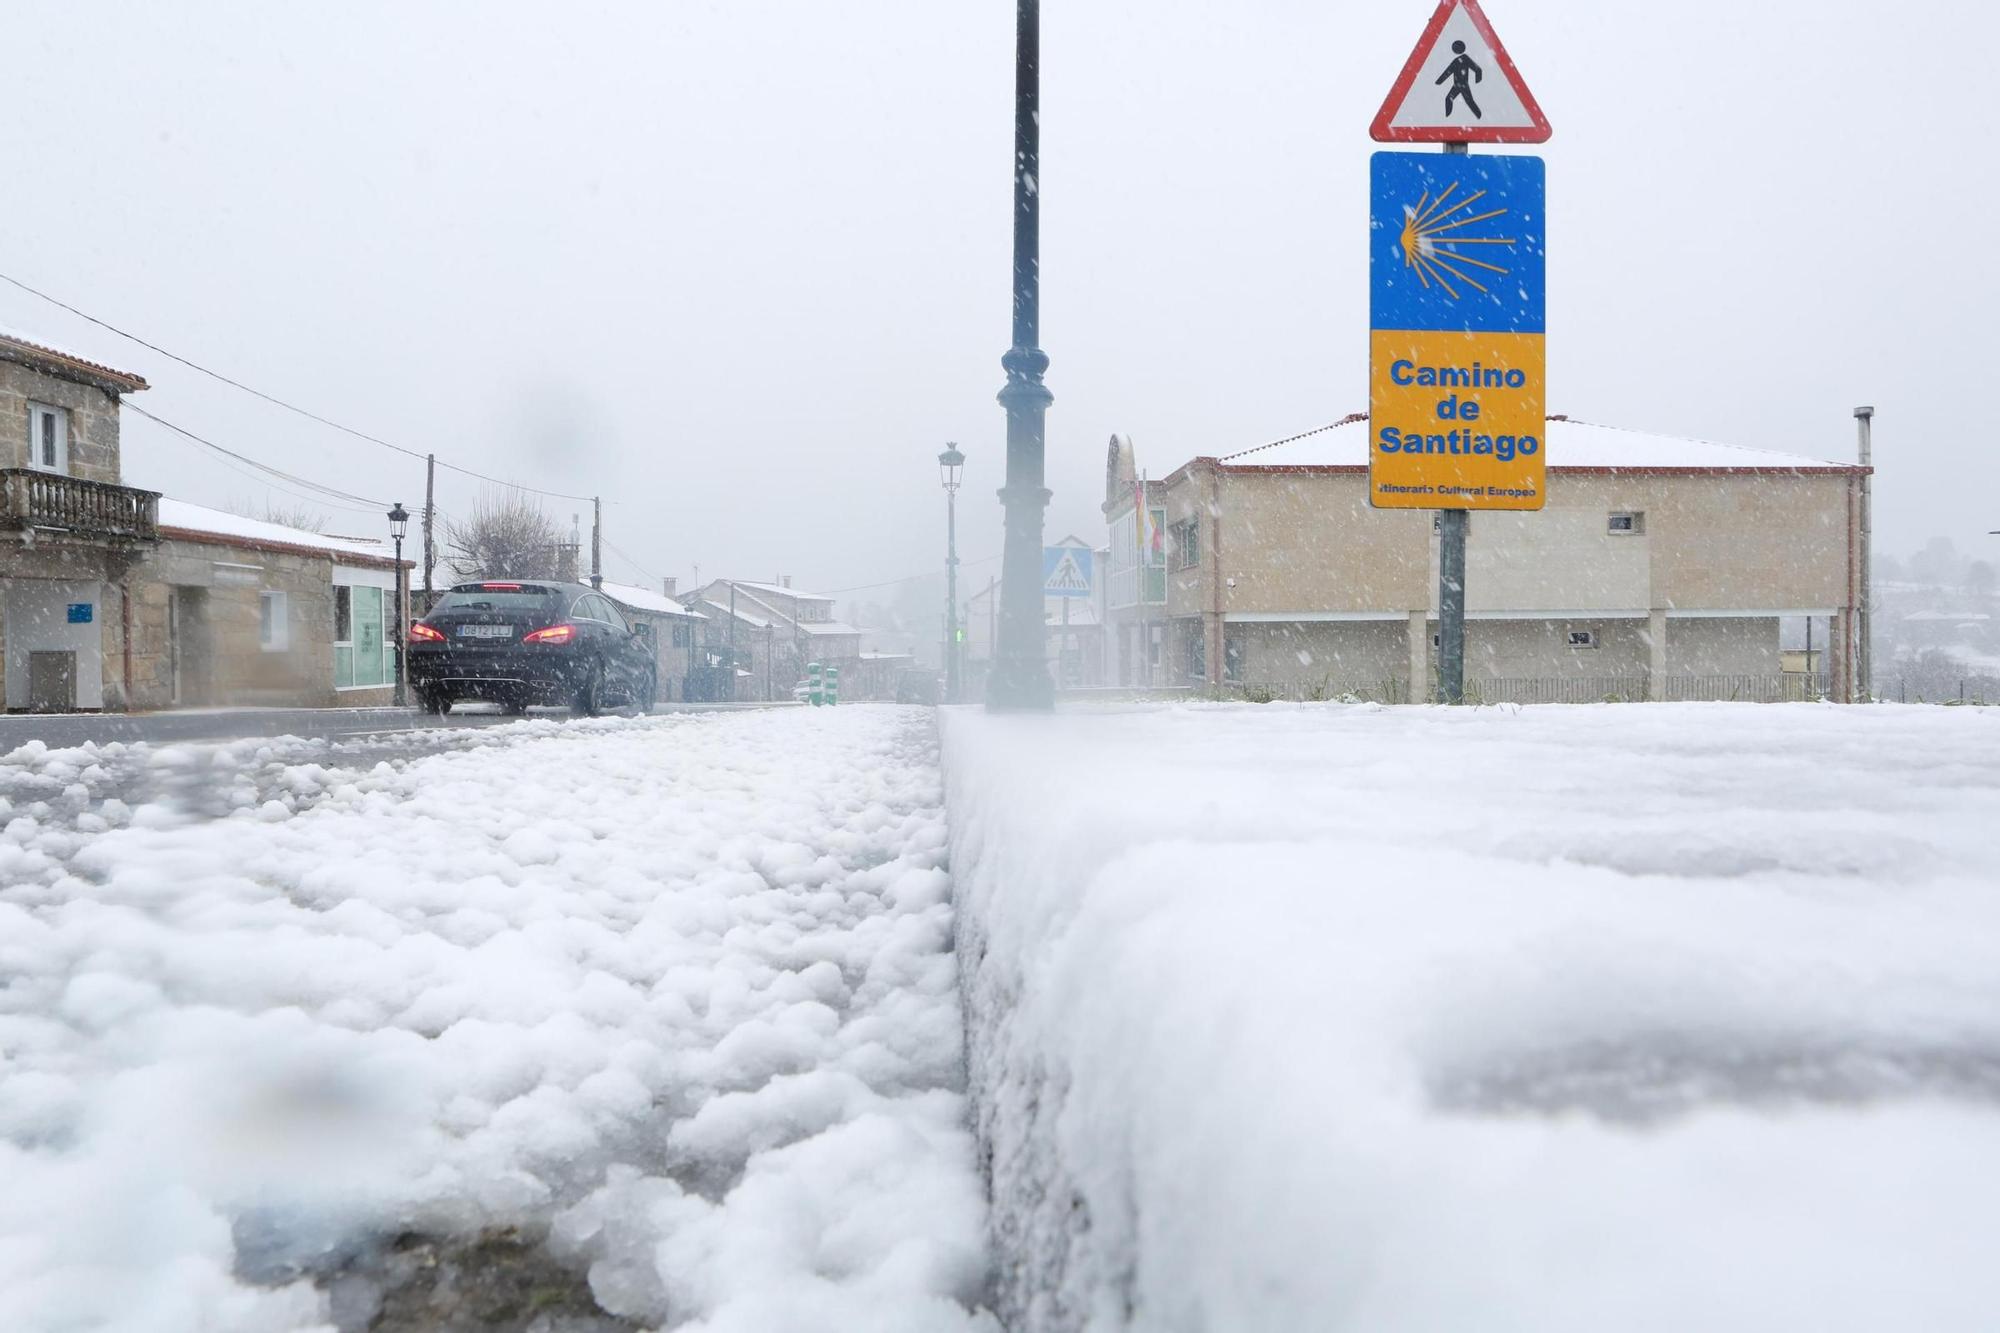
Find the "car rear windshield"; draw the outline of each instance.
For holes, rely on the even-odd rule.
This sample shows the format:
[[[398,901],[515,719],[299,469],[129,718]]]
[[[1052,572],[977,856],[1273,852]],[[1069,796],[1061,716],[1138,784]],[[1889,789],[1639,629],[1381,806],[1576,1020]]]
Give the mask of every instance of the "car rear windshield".
[[[459,588],[448,592],[433,609],[433,614],[456,611],[514,611],[537,612],[545,610],[555,595],[555,589],[539,585],[524,584],[505,586]]]

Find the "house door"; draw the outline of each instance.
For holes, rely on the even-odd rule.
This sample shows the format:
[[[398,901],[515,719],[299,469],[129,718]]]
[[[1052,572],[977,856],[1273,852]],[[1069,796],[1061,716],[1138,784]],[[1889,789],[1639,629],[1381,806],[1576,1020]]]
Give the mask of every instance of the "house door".
[[[36,713],[68,713],[76,710],[77,654],[72,651],[30,651],[29,656],[29,711]]]
[[[209,702],[211,697],[212,657],[208,621],[208,589],[176,585],[168,603],[168,648],[172,703],[177,706],[198,706]]]

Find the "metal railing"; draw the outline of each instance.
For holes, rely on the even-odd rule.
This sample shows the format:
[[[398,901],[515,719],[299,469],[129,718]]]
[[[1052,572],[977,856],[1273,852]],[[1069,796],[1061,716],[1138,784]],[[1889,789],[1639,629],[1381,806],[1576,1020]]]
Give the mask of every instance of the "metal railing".
[[[1956,679],[1942,679],[1932,675],[1898,677],[1893,686],[1878,691],[1877,698],[1904,703],[1958,704],[1988,706],[2000,705],[2000,676],[1975,676]]]
[[[0,530],[56,530],[89,537],[157,540],[159,493],[29,469],[0,469]]]

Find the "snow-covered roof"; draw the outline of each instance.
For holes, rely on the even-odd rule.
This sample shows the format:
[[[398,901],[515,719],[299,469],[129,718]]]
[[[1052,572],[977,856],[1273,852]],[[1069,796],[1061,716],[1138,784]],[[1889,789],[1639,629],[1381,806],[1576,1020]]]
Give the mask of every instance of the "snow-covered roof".
[[[774,595],[809,601],[833,601],[833,597],[801,590],[778,584],[762,583],[738,580],[728,580],[741,589],[747,589],[758,593]]]
[[[900,653],[864,651],[859,654],[860,660],[880,662],[885,661],[909,661],[914,660],[914,655],[910,653]]]
[[[1545,446],[1549,469],[1559,472],[1568,469],[1693,469],[1706,470],[1851,468],[1855,464],[1708,441],[1662,435],[1579,421],[1559,415],[1548,418]],[[1367,466],[1370,432],[1365,419],[1348,426],[1273,445],[1223,455],[1219,461],[1232,466]]]
[[[73,367],[86,373],[87,378],[107,377],[120,392],[135,392],[149,387],[144,378],[131,372],[123,371],[38,336],[0,326],[0,353],[25,351],[39,359],[50,358],[58,362],[72,363]]]
[[[825,622],[797,622],[797,627],[803,632],[813,635],[858,635],[863,632],[857,627],[839,621],[827,621]]]
[[[158,521],[164,535],[198,541],[208,537],[226,544],[281,548],[328,553],[339,563],[359,559],[393,565],[394,550],[389,542],[353,537],[329,536],[306,530],[262,521],[163,497],[159,502]],[[406,559],[405,566],[413,566],[414,562]]]
[[[1990,619],[1988,613],[1974,612],[1960,612],[1929,610],[1922,610],[1905,615],[1904,620],[1910,622],[1938,622],[1961,623],[1984,622]]]
[[[739,602],[738,609],[733,613],[735,619],[754,628],[767,628],[773,623],[743,610]],[[719,615],[726,618],[732,614],[726,602],[718,602],[712,599],[704,599],[703,605]]]
[[[706,618],[673,599],[642,587],[620,584],[607,580],[602,582],[599,591],[621,605],[633,610],[650,614],[686,617],[693,619]]]

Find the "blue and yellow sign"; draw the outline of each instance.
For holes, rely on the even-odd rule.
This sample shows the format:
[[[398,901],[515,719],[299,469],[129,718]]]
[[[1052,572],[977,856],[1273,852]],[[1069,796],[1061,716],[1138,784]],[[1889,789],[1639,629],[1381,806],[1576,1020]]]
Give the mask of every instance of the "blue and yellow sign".
[[[1370,499],[1376,507],[1539,510],[1545,501],[1545,165],[1539,157],[1380,152],[1372,162],[1371,287]]]

